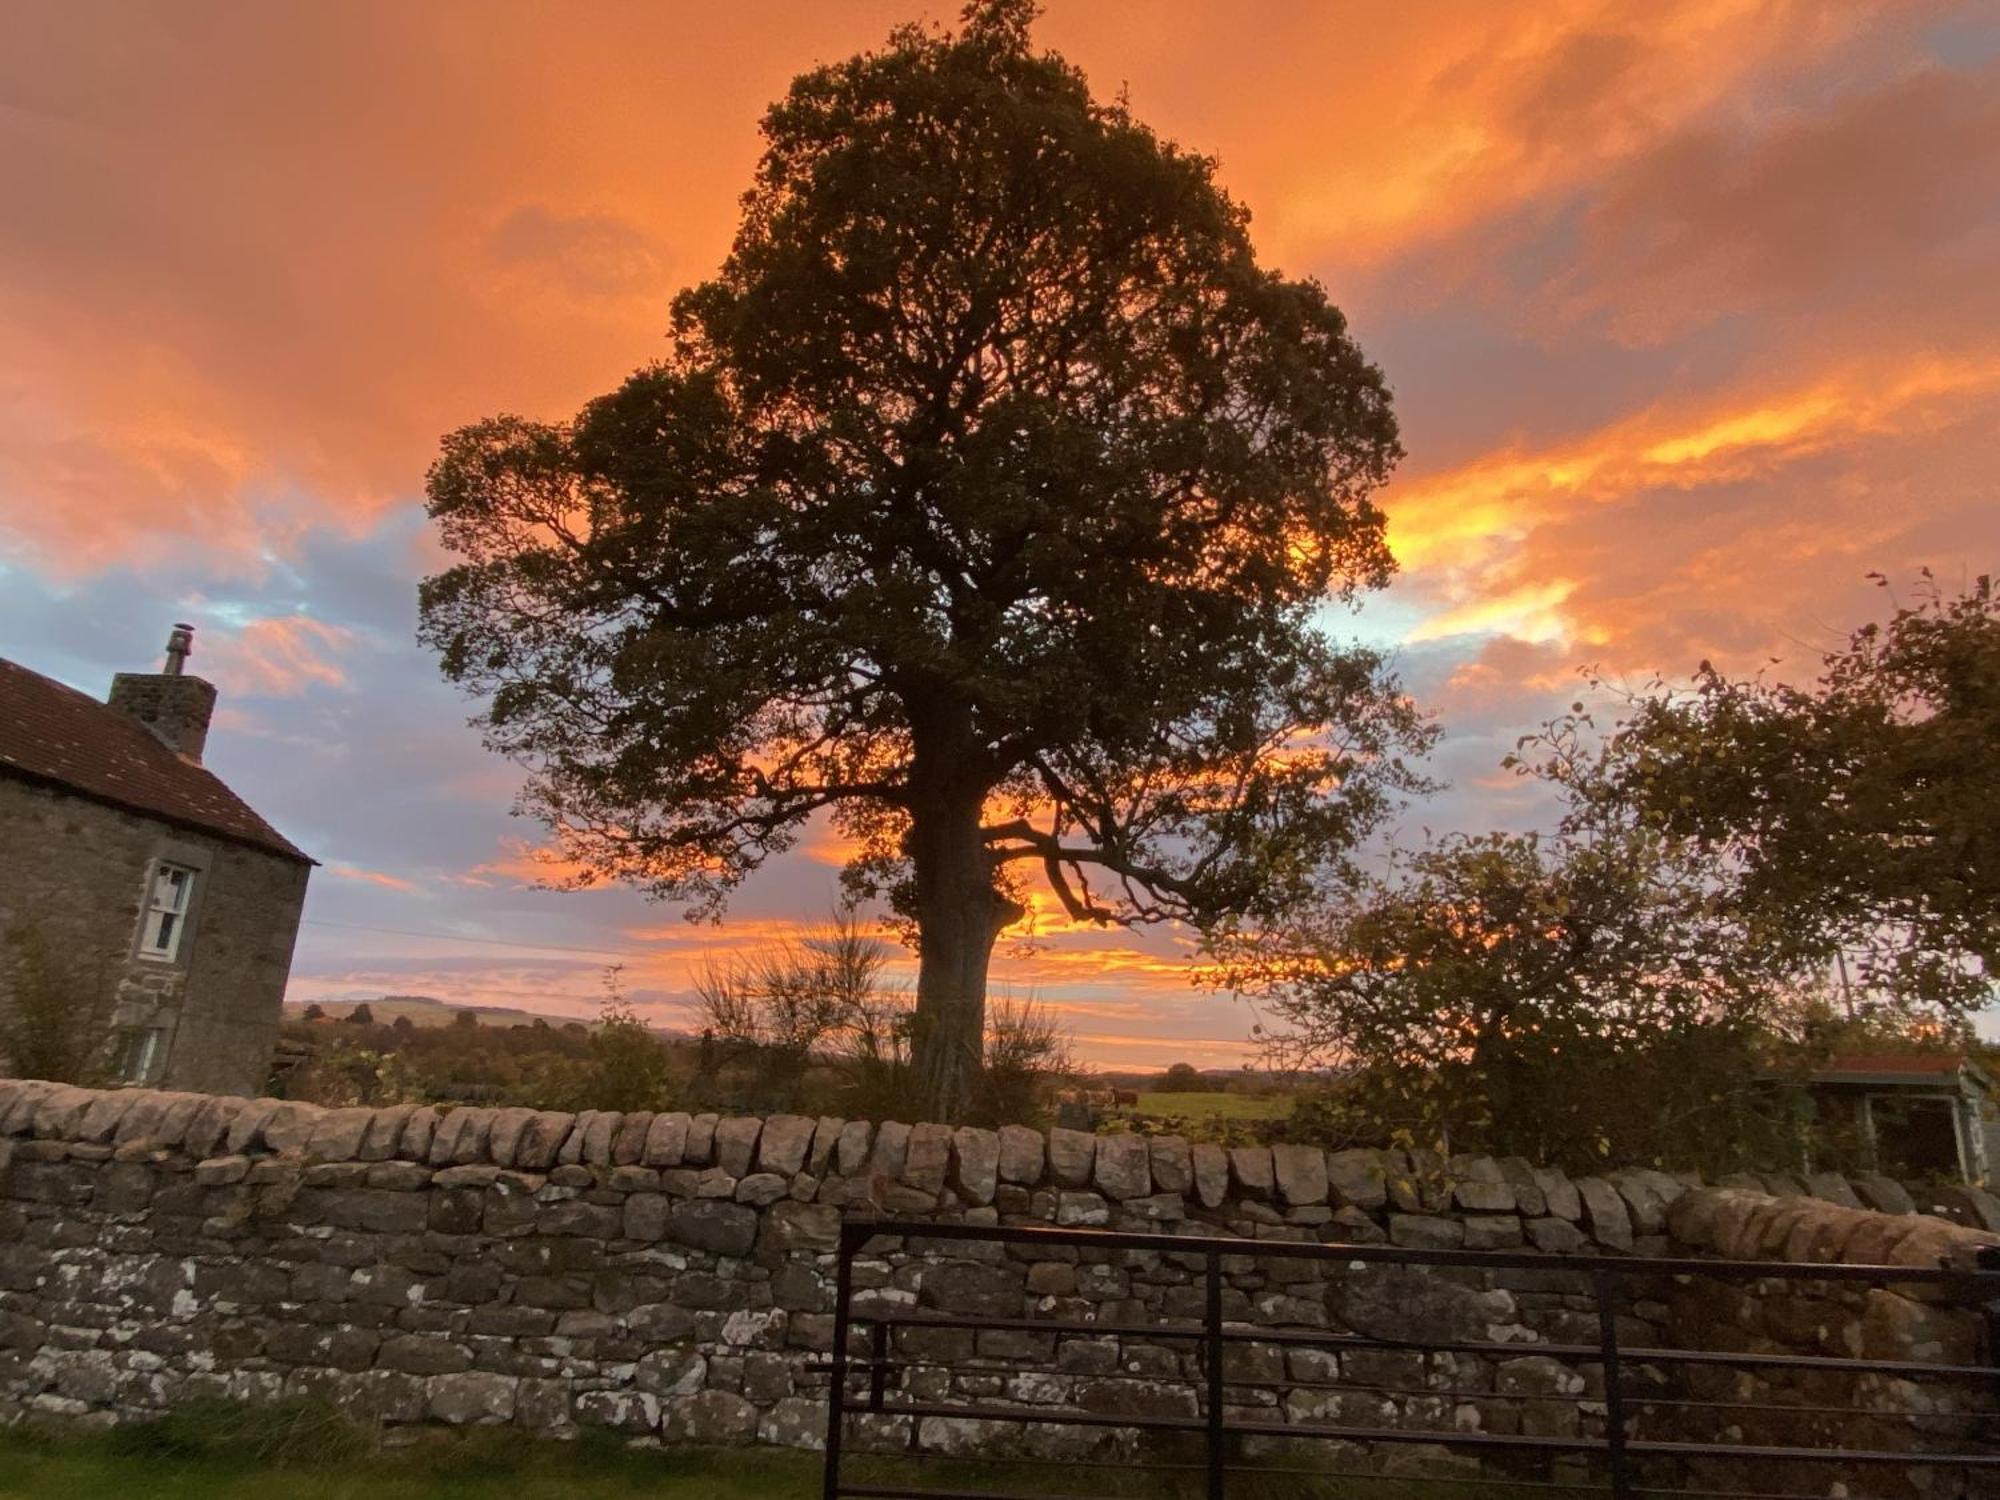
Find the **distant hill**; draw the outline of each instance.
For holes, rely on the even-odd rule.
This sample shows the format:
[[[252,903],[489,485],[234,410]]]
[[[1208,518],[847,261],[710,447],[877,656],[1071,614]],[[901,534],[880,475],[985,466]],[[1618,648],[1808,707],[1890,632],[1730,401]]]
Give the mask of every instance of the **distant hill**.
[[[479,1017],[480,1024],[500,1027],[529,1024],[540,1019],[554,1025],[587,1018],[543,1014],[516,1008],[456,1004],[430,996],[414,995],[386,995],[378,998],[350,1001],[285,1002],[287,1019],[297,1019],[309,1004],[316,1003],[329,1019],[342,1020],[365,1002],[376,1023],[391,1024],[405,1016],[415,1025],[441,1027],[453,1024],[457,1016],[468,1011]]]

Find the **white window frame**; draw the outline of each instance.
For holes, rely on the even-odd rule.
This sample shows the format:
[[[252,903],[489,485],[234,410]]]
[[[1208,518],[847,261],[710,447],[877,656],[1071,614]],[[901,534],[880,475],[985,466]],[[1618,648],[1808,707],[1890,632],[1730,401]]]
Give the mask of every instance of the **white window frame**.
[[[123,1035],[117,1067],[123,1082],[142,1085],[151,1080],[157,1071],[163,1049],[164,1033],[160,1027],[129,1028]]]
[[[198,872],[193,866],[162,860],[156,863],[147,880],[137,954],[142,959],[165,963],[177,962],[185,942]]]

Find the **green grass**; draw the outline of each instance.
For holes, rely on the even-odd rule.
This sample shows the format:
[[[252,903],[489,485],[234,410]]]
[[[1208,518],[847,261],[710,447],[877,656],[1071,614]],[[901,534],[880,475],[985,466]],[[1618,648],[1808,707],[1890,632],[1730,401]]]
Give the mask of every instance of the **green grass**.
[[[0,1431],[0,1500],[383,1500],[812,1500],[821,1493],[821,1464],[817,1455],[766,1449],[721,1450],[634,1448],[615,1435],[595,1431],[571,1443],[536,1439],[518,1431],[483,1429],[385,1452],[368,1435],[325,1407],[242,1408],[215,1403],[185,1409],[159,1422],[104,1432]],[[919,1475],[899,1461],[858,1455],[842,1471],[847,1482],[891,1482],[1048,1497],[1079,1494],[1170,1500],[1199,1493],[1197,1479],[1129,1470],[998,1463],[925,1463]],[[1477,1500],[1521,1491],[1403,1481],[1272,1478],[1254,1490],[1261,1500]],[[1149,1457],[1194,1458],[1155,1449]]]
[[[1279,1094],[1262,1096],[1219,1092],[1140,1093],[1135,1113],[1173,1120],[1265,1120],[1284,1119],[1292,1113],[1296,1101],[1292,1095]]]

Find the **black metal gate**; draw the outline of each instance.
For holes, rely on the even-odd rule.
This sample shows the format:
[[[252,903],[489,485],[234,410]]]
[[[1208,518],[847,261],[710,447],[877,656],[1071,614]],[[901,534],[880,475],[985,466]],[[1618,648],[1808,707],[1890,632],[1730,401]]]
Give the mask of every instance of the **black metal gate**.
[[[1478,1459],[1482,1471],[1424,1478],[1439,1493],[1561,1493],[1733,1500],[2000,1495],[2000,1436],[1990,1327],[1973,1362],[1895,1360],[1633,1342],[1619,1327],[1636,1295],[1685,1299],[1758,1283],[1786,1283],[1809,1316],[1815,1296],[1865,1295],[1868,1287],[1914,1286],[1961,1307],[2000,1300],[2000,1272],[1413,1249],[1084,1230],[850,1220],[839,1243],[823,1494],[827,1500],[1037,1500],[1060,1493],[1037,1482],[1032,1494],[952,1488],[919,1438],[926,1422],[1111,1430],[1141,1435],[1149,1452],[1105,1459],[1016,1457],[1009,1467],[1151,1469],[1172,1494],[1246,1500],[1282,1474],[1325,1480],[1380,1480],[1382,1470],[1297,1461],[1297,1449],[1315,1444],[1344,1455],[1421,1449]],[[1499,1274],[1564,1288],[1570,1324],[1595,1336],[1563,1340],[1377,1334],[1227,1319],[1228,1270],[1271,1260],[1327,1262],[1337,1278],[1393,1267],[1467,1286]],[[1231,1349],[1252,1345],[1287,1352],[1286,1392],[1331,1390],[1330,1401],[1395,1399],[1396,1387],[1298,1378],[1295,1350],[1317,1350],[1350,1368],[1357,1350],[1499,1362],[1533,1356],[1579,1372],[1574,1389],[1511,1397],[1545,1414],[1516,1432],[1384,1421],[1288,1420],[1230,1400],[1274,1383],[1231,1366]],[[918,1306],[909,1293],[858,1295],[856,1267],[872,1244],[918,1242],[909,1259],[977,1253],[1030,1261],[1051,1257],[1167,1257],[1185,1270],[1184,1305],[1200,1314],[1130,1323],[1071,1317],[1019,1317]],[[983,1390],[1033,1369],[1018,1359],[952,1358],[904,1347],[941,1330],[1050,1339],[1114,1337],[1187,1351],[1175,1362],[1187,1409],[1177,1412],[1098,1411],[954,1394],[953,1380]],[[885,1428],[909,1431],[889,1474],[855,1479],[854,1424],[872,1421],[876,1454]],[[1496,1399],[1489,1390],[1455,1391],[1427,1379],[1405,1397]],[[1758,1441],[1754,1430],[1777,1423],[1812,1440]],[[1261,1441],[1291,1454],[1255,1463],[1244,1451]],[[1578,1416],[1551,1423],[1546,1403],[1574,1403]]]

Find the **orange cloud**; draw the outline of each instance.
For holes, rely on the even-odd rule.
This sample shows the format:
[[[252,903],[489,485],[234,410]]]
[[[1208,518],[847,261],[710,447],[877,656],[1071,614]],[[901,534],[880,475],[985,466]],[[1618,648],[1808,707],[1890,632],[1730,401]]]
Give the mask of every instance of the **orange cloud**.
[[[346,672],[335,658],[357,639],[353,630],[301,615],[256,619],[214,642],[198,636],[196,669],[213,678],[224,695],[242,694],[257,697],[297,697],[312,686],[340,688],[349,685]]]
[[[349,864],[334,862],[327,866],[329,873],[343,879],[372,885],[400,893],[410,894],[418,892],[420,887],[413,882],[384,872],[366,869]]]

